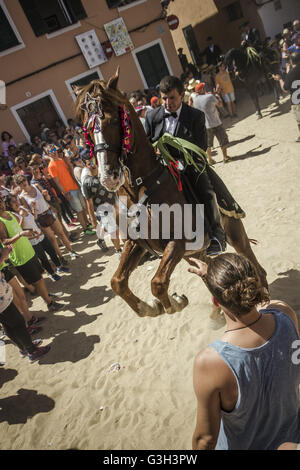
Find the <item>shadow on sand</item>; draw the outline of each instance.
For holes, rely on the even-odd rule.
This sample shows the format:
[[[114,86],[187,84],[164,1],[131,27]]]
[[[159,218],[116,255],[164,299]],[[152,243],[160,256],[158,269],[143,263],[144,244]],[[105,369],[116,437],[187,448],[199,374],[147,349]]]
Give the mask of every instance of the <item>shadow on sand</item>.
[[[39,393],[35,390],[19,389],[17,394],[0,400],[0,423],[7,421],[8,424],[25,424],[28,419],[40,413],[46,413],[50,411],[54,408],[55,404],[54,400],[47,396]]]

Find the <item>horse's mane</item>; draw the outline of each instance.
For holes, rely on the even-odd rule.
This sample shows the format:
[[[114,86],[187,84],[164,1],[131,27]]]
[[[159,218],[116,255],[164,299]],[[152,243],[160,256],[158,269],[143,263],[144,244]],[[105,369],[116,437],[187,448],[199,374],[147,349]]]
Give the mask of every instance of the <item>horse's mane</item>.
[[[241,48],[230,48],[232,49],[228,50],[224,57],[224,61],[225,65],[231,65],[231,64],[233,60],[238,61],[243,61],[245,58],[245,51],[241,50]]]
[[[84,112],[81,108],[85,101],[86,95],[88,92],[92,97],[100,99],[103,111],[108,111],[112,110],[114,106],[118,106],[123,105],[127,108],[131,106],[128,100],[118,89],[114,89],[107,86],[106,82],[98,79],[91,81],[88,85],[81,87],[76,87],[74,91],[76,95],[75,109],[75,113],[76,117],[82,121],[84,120]]]

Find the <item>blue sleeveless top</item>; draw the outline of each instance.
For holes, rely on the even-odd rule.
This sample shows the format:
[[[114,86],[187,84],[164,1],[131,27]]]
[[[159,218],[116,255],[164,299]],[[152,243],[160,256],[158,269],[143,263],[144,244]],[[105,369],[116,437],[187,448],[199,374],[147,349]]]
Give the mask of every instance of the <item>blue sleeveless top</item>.
[[[256,348],[246,349],[218,340],[209,345],[218,353],[234,374],[238,385],[238,398],[235,408],[230,412],[221,411],[221,421],[216,450],[276,450],[281,443],[290,442],[300,443],[300,408],[299,395],[300,373],[300,343],[298,334],[294,323],[286,314],[276,309],[260,310],[261,313],[274,313],[276,325],[273,335],[265,344]]]

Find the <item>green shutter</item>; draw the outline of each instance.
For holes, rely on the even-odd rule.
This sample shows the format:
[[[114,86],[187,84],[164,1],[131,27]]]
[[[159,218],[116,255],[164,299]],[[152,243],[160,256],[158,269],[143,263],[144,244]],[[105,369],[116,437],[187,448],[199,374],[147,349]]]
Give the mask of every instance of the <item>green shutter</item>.
[[[82,0],[64,0],[65,6],[66,6],[71,17],[74,23],[80,20],[81,19],[88,17],[87,16],[86,12],[82,4]]]
[[[36,0],[19,0],[22,8],[33,30],[35,35],[38,37],[48,32],[48,28],[46,23],[40,14],[37,4]],[[37,0],[42,3],[46,0]]]
[[[119,7],[122,2],[122,0],[106,0],[107,4],[109,9],[111,9]]]
[[[0,32],[1,30],[0,39],[0,52],[4,51],[20,44],[4,12],[0,6]]]

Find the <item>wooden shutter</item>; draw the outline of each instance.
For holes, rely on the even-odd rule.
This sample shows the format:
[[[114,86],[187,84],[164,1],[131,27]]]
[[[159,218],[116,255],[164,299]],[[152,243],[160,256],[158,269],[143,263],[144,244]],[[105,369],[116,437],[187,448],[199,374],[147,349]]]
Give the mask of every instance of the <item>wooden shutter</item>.
[[[82,4],[82,0],[64,0],[65,6],[66,6],[71,17],[74,23],[80,20],[81,19],[88,17],[87,16],[86,12]]]
[[[164,76],[169,75],[169,71],[162,52],[160,45],[156,44],[157,45],[152,46],[137,53],[136,54],[139,64],[142,70],[144,76],[147,83],[148,88],[155,88],[160,82],[160,81]]]
[[[48,32],[48,28],[46,23],[40,14],[36,0],[19,0],[19,1],[24,12],[33,30],[35,35],[38,37]],[[44,0],[40,0],[41,2],[46,1]]]
[[[110,9],[116,8],[122,4],[122,0],[106,0],[109,10]]]
[[[0,52],[4,51],[13,47],[19,44],[20,44],[19,41],[14,32],[4,12],[0,5],[0,32],[1,30],[0,39]]]

